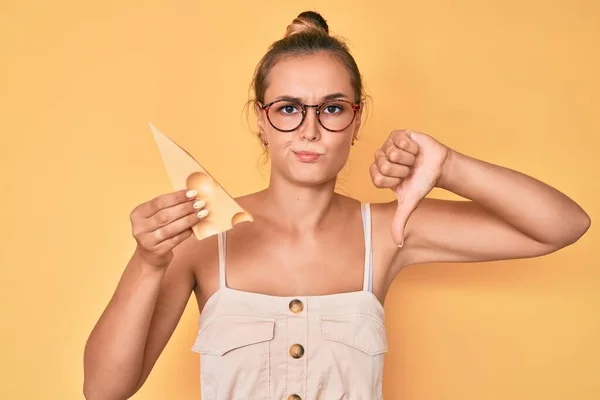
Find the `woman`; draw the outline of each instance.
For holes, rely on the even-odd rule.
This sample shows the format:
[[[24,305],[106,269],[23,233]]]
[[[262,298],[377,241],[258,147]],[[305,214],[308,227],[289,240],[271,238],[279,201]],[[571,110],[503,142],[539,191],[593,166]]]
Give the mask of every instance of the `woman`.
[[[318,13],[306,12],[299,15],[288,28],[285,38],[275,43],[257,66],[254,88],[260,138],[271,158],[272,172],[268,189],[237,199],[256,221],[239,225],[228,232],[199,241],[190,236],[191,228],[210,212],[201,201],[193,201],[195,194],[182,191],[166,194],[138,206],[130,215],[137,247],[108,306],[90,336],[86,347],[84,392],[88,399],[123,399],[140,389],[176,326],[193,290],[201,313],[200,330],[193,349],[202,355],[202,391],[204,399],[373,399],[382,397],[383,355],[387,349],[382,303],[394,278],[407,265],[434,262],[469,262],[532,257],[548,254],[575,242],[589,229],[590,218],[577,204],[556,190],[524,174],[476,160],[447,147],[426,134],[395,130],[376,153],[370,172],[376,187],[394,189],[399,201],[369,206],[334,192],[336,177],[345,163],[360,126],[363,94],[359,69],[344,44],[329,35],[326,22]],[[470,201],[423,199],[436,186],[454,192]]]

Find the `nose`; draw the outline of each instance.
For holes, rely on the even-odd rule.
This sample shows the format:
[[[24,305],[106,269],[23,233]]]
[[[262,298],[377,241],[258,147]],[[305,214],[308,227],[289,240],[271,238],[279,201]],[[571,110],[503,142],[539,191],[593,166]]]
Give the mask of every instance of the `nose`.
[[[317,115],[318,109],[313,106],[307,106],[306,109],[305,121],[301,130],[301,139],[309,141],[317,141],[320,137],[320,126]]]

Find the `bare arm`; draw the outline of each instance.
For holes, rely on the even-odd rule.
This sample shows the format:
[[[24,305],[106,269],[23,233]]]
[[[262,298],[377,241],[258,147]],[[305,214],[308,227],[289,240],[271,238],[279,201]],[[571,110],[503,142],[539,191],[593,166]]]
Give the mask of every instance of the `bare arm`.
[[[407,224],[405,254],[403,264],[411,264],[431,262],[472,262],[533,257],[547,254],[574,243],[586,232],[590,225],[590,218],[577,204],[561,192],[525,174],[478,160],[452,151],[438,186],[472,201],[452,201],[425,199],[412,215]]]
[[[153,200],[153,206],[141,206],[132,213],[134,232],[138,245],[122,276],[114,294],[87,341],[84,356],[84,396],[90,400],[117,400],[131,397],[142,385],[172,334],[183,312],[194,286],[195,282],[186,247],[190,240],[183,242],[191,233],[190,227],[199,221],[191,202],[183,193],[175,193],[172,197]]]
[[[386,237],[386,249],[396,255],[389,276],[394,277],[403,266],[432,262],[470,262],[533,257],[549,253],[574,243],[586,232],[590,225],[590,218],[579,205],[562,193],[548,185],[522,173],[472,158],[449,149],[425,134],[403,131],[393,133],[376,155],[376,161],[370,169],[374,182],[380,187],[389,187],[396,191],[400,200],[380,205],[380,215],[392,224],[392,236],[404,238],[403,246],[399,248],[390,238],[389,223],[380,226]],[[435,185],[469,200],[463,201],[422,199]]]

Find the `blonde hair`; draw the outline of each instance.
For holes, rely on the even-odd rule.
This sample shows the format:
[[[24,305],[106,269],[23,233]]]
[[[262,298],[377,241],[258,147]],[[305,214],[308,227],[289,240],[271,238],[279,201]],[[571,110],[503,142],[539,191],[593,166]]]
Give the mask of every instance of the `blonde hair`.
[[[329,31],[327,23],[321,15],[315,12],[309,11],[301,13],[297,18],[295,18],[286,30],[285,38],[295,34],[304,33],[312,33],[316,34],[319,33],[325,35],[329,35]]]
[[[312,11],[307,11],[298,15],[287,28],[284,38],[273,43],[257,65],[252,83],[254,102],[264,104],[264,96],[268,83],[268,76],[273,66],[283,59],[296,56],[303,56],[322,53],[335,57],[345,67],[349,74],[352,87],[355,93],[355,102],[361,102],[363,95],[363,88],[362,77],[358,67],[346,44],[339,38],[330,36],[327,21],[319,14]]]

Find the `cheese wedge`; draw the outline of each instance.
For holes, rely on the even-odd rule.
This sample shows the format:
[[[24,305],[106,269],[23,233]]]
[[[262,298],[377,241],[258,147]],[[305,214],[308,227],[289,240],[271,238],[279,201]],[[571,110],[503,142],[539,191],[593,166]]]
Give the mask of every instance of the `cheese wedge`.
[[[156,128],[153,124],[149,123],[153,135],[174,190],[192,189],[198,192],[196,199],[206,201],[205,209],[209,211],[208,216],[198,222],[192,229],[195,237],[199,240],[230,229],[238,223],[254,221],[252,215],[243,209],[197,161],[191,155],[163,133]]]

